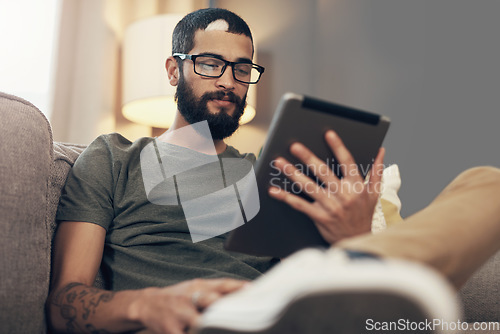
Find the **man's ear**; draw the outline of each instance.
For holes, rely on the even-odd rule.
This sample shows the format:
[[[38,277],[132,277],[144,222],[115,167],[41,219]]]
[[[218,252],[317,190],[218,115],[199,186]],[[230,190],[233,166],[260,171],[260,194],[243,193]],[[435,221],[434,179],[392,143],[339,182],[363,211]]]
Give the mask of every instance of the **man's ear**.
[[[179,68],[178,64],[176,60],[173,56],[169,56],[166,60],[165,66],[169,81],[172,86],[177,86],[179,79]]]

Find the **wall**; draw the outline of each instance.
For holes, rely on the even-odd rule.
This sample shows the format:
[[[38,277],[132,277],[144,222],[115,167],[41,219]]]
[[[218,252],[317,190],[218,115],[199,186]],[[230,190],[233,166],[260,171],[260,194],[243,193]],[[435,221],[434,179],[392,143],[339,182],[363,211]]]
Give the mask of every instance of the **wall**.
[[[500,135],[496,128],[500,122],[498,97],[500,92],[500,45],[498,41],[500,2],[493,0],[423,0],[417,1],[397,0],[217,0],[217,6],[235,11],[249,22],[258,44],[258,62],[266,67],[266,72],[258,91],[258,115],[253,126],[264,131],[282,94],[287,91],[303,93],[384,114],[392,118],[392,125],[384,145],[387,150],[386,163],[397,163],[400,167],[403,183],[400,193],[403,203],[403,215],[407,216],[425,206],[456,175],[465,168],[483,164],[500,166]],[[238,140],[260,142],[240,132]]]

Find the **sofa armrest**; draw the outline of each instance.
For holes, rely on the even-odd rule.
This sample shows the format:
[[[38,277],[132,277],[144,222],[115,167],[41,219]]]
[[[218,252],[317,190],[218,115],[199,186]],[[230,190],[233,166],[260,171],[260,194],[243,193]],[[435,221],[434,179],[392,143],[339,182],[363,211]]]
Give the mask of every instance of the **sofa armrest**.
[[[0,234],[0,266],[1,270],[0,291],[0,333],[46,333],[44,305],[48,293],[50,269],[50,233],[46,223],[47,211],[47,193],[50,169],[53,161],[52,138],[50,126],[44,115],[34,106],[26,101],[11,95],[0,93],[0,176],[0,219],[2,230]]]

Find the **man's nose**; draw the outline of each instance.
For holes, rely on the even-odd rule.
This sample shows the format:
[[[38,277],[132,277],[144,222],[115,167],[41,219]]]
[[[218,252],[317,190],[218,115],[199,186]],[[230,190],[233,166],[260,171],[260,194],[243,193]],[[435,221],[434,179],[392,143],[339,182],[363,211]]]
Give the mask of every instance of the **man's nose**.
[[[232,90],[236,87],[235,86],[236,83],[232,72],[232,68],[231,66],[227,66],[222,76],[216,79],[216,83],[217,87],[222,88],[226,90]]]

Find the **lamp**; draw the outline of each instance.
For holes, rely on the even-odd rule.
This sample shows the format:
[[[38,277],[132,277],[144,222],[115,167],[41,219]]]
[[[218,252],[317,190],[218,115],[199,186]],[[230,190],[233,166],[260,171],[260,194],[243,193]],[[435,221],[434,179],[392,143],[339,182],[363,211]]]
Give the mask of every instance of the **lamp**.
[[[165,69],[166,58],[171,55],[171,41],[174,28],[177,23],[184,16],[176,14],[168,14],[155,16],[135,22],[126,29],[124,37],[123,50],[123,71],[122,112],[125,118],[136,123],[158,128],[168,128],[172,125],[177,108],[174,98],[176,88],[170,85]],[[251,105],[254,90],[250,90],[248,96],[248,103],[239,124],[243,124],[251,121],[255,115],[255,109]]]

